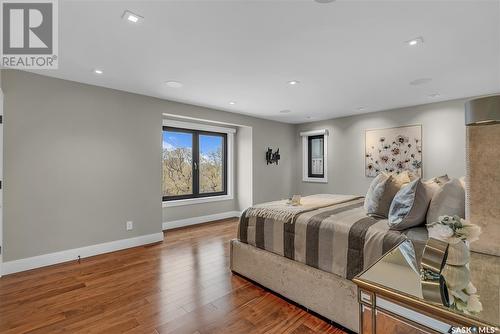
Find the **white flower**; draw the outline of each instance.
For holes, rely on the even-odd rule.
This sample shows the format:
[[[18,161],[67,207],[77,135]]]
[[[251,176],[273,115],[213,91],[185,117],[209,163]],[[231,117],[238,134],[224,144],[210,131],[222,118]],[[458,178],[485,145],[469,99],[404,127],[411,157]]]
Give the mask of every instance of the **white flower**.
[[[482,311],[482,304],[479,299],[479,296],[475,294],[474,294],[470,296],[468,301],[467,304],[467,311],[471,312],[472,313],[478,313]]]
[[[436,224],[429,225],[428,228],[429,238],[432,238],[448,242],[448,238],[449,239],[454,235],[454,231],[449,227],[447,225],[443,225],[439,223],[434,223]]]

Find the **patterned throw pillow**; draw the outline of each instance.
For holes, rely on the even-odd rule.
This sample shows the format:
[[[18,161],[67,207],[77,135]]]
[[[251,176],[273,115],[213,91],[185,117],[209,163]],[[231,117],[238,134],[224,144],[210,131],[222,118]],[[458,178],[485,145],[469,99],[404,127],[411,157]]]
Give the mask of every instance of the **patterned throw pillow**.
[[[433,190],[427,186],[418,178],[400,189],[393,199],[389,212],[389,217],[388,222],[391,229],[398,230],[403,230],[420,225],[425,222],[427,210],[433,194]]]

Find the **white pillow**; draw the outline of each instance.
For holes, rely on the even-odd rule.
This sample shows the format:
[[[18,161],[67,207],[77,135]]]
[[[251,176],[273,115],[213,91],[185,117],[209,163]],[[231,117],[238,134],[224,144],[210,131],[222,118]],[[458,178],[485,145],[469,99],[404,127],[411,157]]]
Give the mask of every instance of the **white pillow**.
[[[440,216],[446,215],[453,216],[455,215],[465,219],[465,192],[460,181],[457,179],[453,178],[436,191],[431,201],[428,209],[426,222],[429,223],[438,221]]]

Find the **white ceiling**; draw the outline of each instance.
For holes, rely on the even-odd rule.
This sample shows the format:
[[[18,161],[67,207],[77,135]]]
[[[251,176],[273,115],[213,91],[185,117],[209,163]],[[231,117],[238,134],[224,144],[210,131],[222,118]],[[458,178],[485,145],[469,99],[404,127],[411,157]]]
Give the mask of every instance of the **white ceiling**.
[[[297,123],[491,93],[500,92],[500,1],[364,1],[340,0],[327,4],[320,4],[312,0],[252,1],[186,1],[60,1],[60,68],[56,71],[37,71],[41,74],[173,100],[286,122]],[[127,9],[145,17],[141,24],[132,24],[121,19],[122,12]],[[422,35],[424,44],[411,48],[403,42]],[[183,82],[184,88],[169,88],[163,83],[170,80]],[[430,82],[415,86],[408,83],[420,78],[433,78]],[[104,75],[93,74],[93,68],[103,69]],[[293,86],[286,84],[291,80],[299,80],[300,84]],[[292,110],[286,114],[278,112],[285,109]],[[428,96],[439,92],[439,98]]]

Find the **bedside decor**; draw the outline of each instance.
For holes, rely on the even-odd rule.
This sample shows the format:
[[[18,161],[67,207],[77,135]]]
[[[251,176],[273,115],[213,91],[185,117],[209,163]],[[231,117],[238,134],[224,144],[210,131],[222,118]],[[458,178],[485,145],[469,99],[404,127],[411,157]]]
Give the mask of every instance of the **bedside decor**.
[[[276,163],[277,166],[280,159],[279,147],[274,153],[271,148],[268,148],[266,152],[266,159],[267,165],[275,163]]]
[[[467,264],[470,258],[470,251],[468,245],[471,242],[478,240],[481,233],[481,229],[478,225],[471,224],[465,220],[457,216],[439,216],[439,221],[426,224],[430,238],[437,239],[448,243],[449,245],[447,263],[448,265],[461,266]]]
[[[368,177],[374,177],[383,172],[394,172],[398,173],[407,170],[418,176],[422,177],[422,128],[420,124],[413,126],[406,126],[384,129],[366,130],[365,135],[365,175]]]
[[[301,200],[301,195],[293,195],[292,198],[289,198],[286,203],[287,205],[294,206],[300,206],[302,205]]]
[[[494,333],[496,328],[500,328],[500,320],[498,316],[500,301],[499,287],[500,264],[498,257],[472,252],[468,266],[444,266],[442,273],[446,280],[448,288],[452,286],[456,289],[449,289],[449,306],[444,305],[438,300],[434,302],[424,298],[420,276],[414,269],[413,259],[416,254],[412,246],[412,241],[405,240],[382,257],[373,265],[357,276],[353,280],[358,287],[358,298],[360,318],[359,334],[400,333],[424,334],[437,333],[459,333],[456,328],[473,327],[471,333],[479,333],[478,328],[483,328],[482,332],[488,332]],[[434,260],[429,261],[430,267],[439,269],[444,252],[442,247],[447,243],[434,239],[441,246],[441,251],[428,253],[435,253]],[[479,295],[486,297],[479,302]],[[470,281],[477,283],[475,287]],[[413,251],[414,255],[408,254]]]
[[[478,240],[481,233],[481,229],[480,227],[465,220],[457,216],[439,216],[439,221],[426,224],[430,238],[434,238],[453,244],[465,241],[472,242]]]
[[[292,205],[301,205],[301,195],[293,195],[293,196],[290,201]]]
[[[500,95],[495,95],[472,100],[466,103],[465,108],[467,148],[466,154],[467,162],[467,195],[466,218],[483,229],[483,233],[480,240],[471,244],[471,250],[492,255],[500,256],[500,243],[498,239],[500,235],[500,225],[497,220],[500,215],[500,186],[500,148],[498,144],[500,140]]]
[[[481,233],[481,228],[464,220],[457,216],[441,216],[437,222],[427,224],[430,239],[435,238],[443,241],[449,243],[447,260],[442,272],[447,284],[449,300],[449,306],[465,313],[472,314],[482,311],[482,305],[477,294],[477,290],[471,282],[470,273],[468,264],[471,257],[468,243],[478,240]]]
[[[449,297],[446,283],[442,273],[443,268],[446,262],[448,251],[448,243],[434,238],[430,237],[424,249],[421,261],[421,270],[420,275],[423,298],[428,301],[447,306],[449,306]]]

